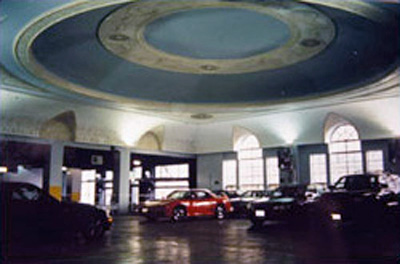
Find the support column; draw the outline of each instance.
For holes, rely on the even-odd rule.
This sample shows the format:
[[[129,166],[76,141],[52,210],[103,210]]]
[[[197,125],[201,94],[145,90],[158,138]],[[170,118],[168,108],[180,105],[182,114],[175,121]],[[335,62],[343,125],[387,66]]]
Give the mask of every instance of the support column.
[[[57,141],[52,143],[51,147],[50,166],[49,192],[52,196],[59,200],[61,200],[62,196],[62,171],[64,151],[64,144],[61,142],[57,142]]]
[[[129,212],[129,185],[130,163],[130,153],[129,149],[121,148],[119,148],[120,155],[119,166],[119,174],[114,176],[118,177],[118,181],[113,183],[115,184],[118,183],[118,186],[116,186],[118,190],[118,213],[121,214],[125,214]]]

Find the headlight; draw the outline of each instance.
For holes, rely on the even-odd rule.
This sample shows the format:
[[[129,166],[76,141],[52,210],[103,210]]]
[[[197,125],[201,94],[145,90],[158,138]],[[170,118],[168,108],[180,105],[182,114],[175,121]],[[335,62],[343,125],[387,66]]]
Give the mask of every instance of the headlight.
[[[258,217],[265,217],[266,213],[264,210],[255,210],[255,216]]]
[[[342,219],[342,218],[341,214],[337,213],[331,213],[331,219],[335,221],[341,221]]]

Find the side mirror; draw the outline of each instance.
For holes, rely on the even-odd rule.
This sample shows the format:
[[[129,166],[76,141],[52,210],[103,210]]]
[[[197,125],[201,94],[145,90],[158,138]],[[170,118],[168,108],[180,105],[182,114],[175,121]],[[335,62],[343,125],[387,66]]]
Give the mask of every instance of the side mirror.
[[[334,191],[335,187],[334,185],[330,185],[329,184],[328,189],[332,191],[333,189]]]

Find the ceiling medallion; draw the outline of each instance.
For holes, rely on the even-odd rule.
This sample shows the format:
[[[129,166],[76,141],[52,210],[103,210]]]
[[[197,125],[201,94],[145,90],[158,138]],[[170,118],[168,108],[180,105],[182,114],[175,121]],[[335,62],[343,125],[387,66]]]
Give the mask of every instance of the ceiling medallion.
[[[129,40],[129,37],[127,35],[121,34],[112,34],[114,35],[110,35],[109,38],[110,40],[115,41],[125,41]]]
[[[321,45],[321,41],[317,39],[305,39],[300,42],[304,47],[315,47]]]
[[[207,71],[214,71],[218,69],[219,68],[213,65],[201,65],[200,68]]]
[[[191,117],[193,119],[203,120],[212,119],[213,117],[213,115],[204,113],[200,113],[198,114],[192,114]]]
[[[234,74],[255,72],[282,68],[310,58],[316,55],[326,48],[335,36],[335,27],[332,21],[322,13],[307,5],[294,2],[287,2],[280,4],[274,1],[257,3],[253,2],[185,2],[153,1],[151,2],[136,2],[123,7],[106,17],[99,27],[98,34],[100,41],[109,51],[118,56],[133,63],[153,68],[169,71],[196,74]],[[263,16],[271,17],[285,24],[289,29],[290,35],[288,40],[271,50],[258,52],[250,56],[241,58],[213,59],[194,58],[175,54],[158,49],[147,42],[145,36],[146,27],[155,21],[179,13],[196,10],[212,9],[226,9],[251,11]]]

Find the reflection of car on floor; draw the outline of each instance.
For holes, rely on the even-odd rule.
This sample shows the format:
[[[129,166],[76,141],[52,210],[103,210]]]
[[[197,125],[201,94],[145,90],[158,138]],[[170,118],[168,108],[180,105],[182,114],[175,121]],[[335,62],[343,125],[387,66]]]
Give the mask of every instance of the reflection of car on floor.
[[[68,202],[60,202],[39,188],[29,183],[11,182],[0,182],[1,202],[1,213],[2,243],[9,244],[30,240],[40,242],[51,237],[56,239],[67,238],[73,238],[75,235],[88,241],[102,236],[104,231],[110,228],[112,219],[106,216],[106,212],[90,205]]]
[[[206,189],[191,189],[189,190],[178,190],[174,191],[167,196],[166,199],[153,201],[147,201],[139,205],[139,212],[144,216],[151,220],[161,218],[168,218],[174,221],[178,221],[187,217],[204,216],[214,216],[218,219],[222,219],[225,218],[226,214],[232,210],[228,197],[223,196],[219,196]]]
[[[290,185],[286,186],[282,186],[271,192],[269,198],[253,202],[248,205],[249,214],[249,218],[255,226],[261,226],[266,221],[274,221],[290,223],[292,222],[298,224],[303,220],[307,220],[312,209],[313,199],[306,195],[307,191],[307,185]]]
[[[329,187],[330,191],[322,194],[317,203],[319,209],[322,210],[327,221],[339,226],[352,224],[363,225],[374,225],[381,224],[387,215],[385,215],[385,211],[391,211],[387,208],[392,204],[393,201],[387,200],[387,196],[380,196],[380,191],[383,186],[379,181],[379,176],[371,174],[357,174],[353,175],[347,175],[340,178],[334,185]],[[398,210],[396,207],[392,210]]]
[[[233,211],[233,215],[241,217],[247,217],[248,213],[248,209],[247,208],[250,203],[261,199],[265,199],[268,198],[271,193],[271,191],[254,190],[249,190],[244,192],[238,197],[230,199],[231,204],[234,209]]]

